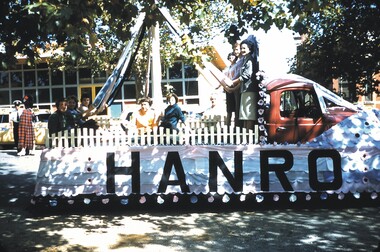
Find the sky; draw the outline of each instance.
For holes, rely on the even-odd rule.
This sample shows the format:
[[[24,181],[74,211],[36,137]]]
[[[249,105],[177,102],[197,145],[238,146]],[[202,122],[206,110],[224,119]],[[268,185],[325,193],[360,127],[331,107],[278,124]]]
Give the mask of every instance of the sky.
[[[294,39],[293,31],[286,29],[280,31],[277,27],[272,27],[267,33],[260,31],[253,33],[257,37],[259,44],[259,53],[260,51],[259,59],[260,69],[265,71],[268,76],[273,76],[285,74],[289,71],[290,67],[288,61],[290,59],[294,57],[296,53],[296,42]]]
[[[285,74],[289,71],[290,67],[287,60],[294,57],[296,53],[296,42],[294,39],[293,31],[286,29],[280,30],[276,27],[272,27],[268,32],[261,30],[249,33],[255,35],[259,43],[259,60],[260,70],[263,70],[269,78]],[[225,44],[223,50],[219,53],[224,53],[223,57],[226,57],[228,53],[232,51],[230,44]],[[248,35],[241,37],[243,41]]]

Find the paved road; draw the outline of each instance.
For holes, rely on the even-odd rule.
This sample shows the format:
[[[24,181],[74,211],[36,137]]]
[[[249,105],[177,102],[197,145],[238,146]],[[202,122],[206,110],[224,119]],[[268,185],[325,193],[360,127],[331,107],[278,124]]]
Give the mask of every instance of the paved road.
[[[122,208],[92,208],[91,204],[82,208],[56,210],[52,208],[41,211],[30,204],[31,195],[33,192],[36,172],[39,164],[39,150],[33,156],[17,157],[14,150],[0,150],[0,186],[2,193],[0,197],[0,251],[140,251],[309,251],[376,251],[380,238],[379,206],[374,206],[326,209],[322,207],[303,209],[217,209],[210,211],[204,207],[197,209],[164,209],[153,205],[151,209],[133,210]]]

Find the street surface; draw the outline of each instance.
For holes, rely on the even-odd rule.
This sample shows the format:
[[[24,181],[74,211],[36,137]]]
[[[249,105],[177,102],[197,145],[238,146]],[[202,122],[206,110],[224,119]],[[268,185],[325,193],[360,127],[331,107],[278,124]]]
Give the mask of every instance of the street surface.
[[[263,208],[255,209],[223,208],[210,211],[205,206],[189,209],[168,209],[153,206],[149,209],[130,209],[113,207],[108,210],[106,206],[100,209],[90,204],[79,208],[57,210],[51,207],[44,209],[37,208],[30,203],[39,164],[39,155],[41,151],[36,151],[34,156],[17,157],[15,150],[0,150],[0,187],[2,193],[0,197],[0,251],[16,252],[23,251],[144,251],[289,251],[379,251],[380,233],[379,205],[327,208],[323,206],[316,206],[306,209],[293,208],[267,209]]]

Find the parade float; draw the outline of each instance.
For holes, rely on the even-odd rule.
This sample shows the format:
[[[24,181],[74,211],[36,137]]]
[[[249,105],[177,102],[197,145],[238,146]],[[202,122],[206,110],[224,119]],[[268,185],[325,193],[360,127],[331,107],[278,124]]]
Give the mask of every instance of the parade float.
[[[62,132],[47,138],[46,143],[47,148],[42,151],[32,203],[51,207],[77,205],[119,205],[131,207],[172,207],[205,206],[207,210],[241,206],[251,208],[259,206],[296,206],[300,207],[315,206],[320,207],[339,206],[348,201],[356,206],[365,203],[379,204],[380,178],[380,111],[361,109],[312,81],[295,75],[289,75],[261,83],[259,119],[254,131],[233,127],[228,127],[217,121],[207,126],[204,121],[185,131],[173,132],[155,129],[150,132],[141,133],[118,130],[97,130]],[[144,28],[143,18],[138,20],[134,35],[125,50],[115,70],[98,94],[94,102],[94,109],[112,105],[113,97],[121,85],[125,72],[129,72],[133,61],[132,52]],[[206,66],[203,70],[217,77],[216,69]]]

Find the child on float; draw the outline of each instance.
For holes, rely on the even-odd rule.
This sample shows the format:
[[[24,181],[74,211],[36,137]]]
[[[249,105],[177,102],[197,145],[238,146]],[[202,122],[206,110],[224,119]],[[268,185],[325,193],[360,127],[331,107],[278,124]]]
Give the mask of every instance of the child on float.
[[[169,104],[165,109],[164,114],[160,116],[159,120],[161,121],[160,125],[158,126],[164,128],[164,132],[166,129],[170,129],[171,133],[174,130],[178,132],[179,132],[178,124],[180,120],[185,126],[185,117],[181,109],[178,104],[178,96],[175,94],[170,92],[166,97],[167,101]]]
[[[140,106],[140,108],[132,113],[130,121],[131,128],[135,128],[136,129],[140,132],[144,132],[145,133],[152,130],[152,129],[158,125],[158,119],[156,113],[154,109],[152,109],[152,101],[149,97],[146,97],[139,99],[138,103]]]

